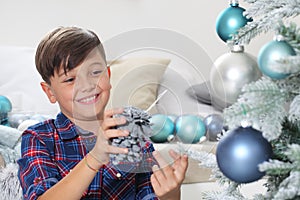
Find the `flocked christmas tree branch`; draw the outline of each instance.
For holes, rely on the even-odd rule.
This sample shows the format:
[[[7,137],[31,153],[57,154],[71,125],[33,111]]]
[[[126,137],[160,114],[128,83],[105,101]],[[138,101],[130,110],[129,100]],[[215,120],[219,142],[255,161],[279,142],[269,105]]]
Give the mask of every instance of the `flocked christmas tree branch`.
[[[281,133],[281,123],[285,115],[286,117],[285,105],[286,97],[288,96],[289,92],[280,89],[274,82],[267,78],[264,77],[259,80],[255,82],[251,83],[247,85],[242,88],[242,94],[239,98],[238,101],[228,108],[224,109],[224,115],[225,123],[228,124],[229,128],[232,129],[240,125],[241,121],[245,120],[252,123],[255,128],[262,131],[264,135],[268,140],[272,140],[277,138]]]
[[[289,26],[285,26],[283,22],[281,21],[279,21],[276,29],[276,33],[280,35],[284,36],[285,40],[292,46],[297,53],[297,54],[300,53],[300,30],[294,22],[290,22]]]
[[[300,0],[255,0],[257,1],[249,0],[245,0],[245,2],[251,4],[251,7],[246,10],[243,14],[248,18],[253,18],[254,20],[243,27],[239,29],[237,34],[233,35],[232,40],[227,43],[242,44],[247,44],[255,37],[264,32],[265,33],[272,29],[275,23],[276,24],[283,19],[294,17],[300,14]]]
[[[293,145],[288,145],[288,150],[284,153],[287,157],[287,162],[276,160],[271,160],[260,165],[259,166],[260,170],[266,171],[268,175],[279,177],[284,177],[282,181],[280,181],[277,186],[276,184],[268,190],[270,196],[274,196],[274,199],[278,200],[285,199],[291,199],[295,198],[300,195],[300,186],[299,188],[300,182],[300,145],[296,144],[291,144]]]
[[[289,116],[289,120],[292,122],[300,121],[300,95],[299,95],[295,97],[290,105]]]
[[[226,177],[225,177],[219,169],[217,165],[215,154],[202,151],[197,151],[190,149],[189,148],[186,152],[189,157],[195,160],[199,161],[199,165],[203,167],[211,168],[212,170],[212,174],[211,179],[215,180],[221,185],[226,187],[226,189],[221,191],[205,192],[203,194],[203,198],[209,200],[224,200],[224,197],[226,197],[225,199],[231,200],[235,200],[246,199],[241,193],[239,189],[240,184],[231,181]]]
[[[243,120],[253,123],[253,128],[260,130],[265,138],[272,144],[273,151],[273,155],[272,159],[259,165],[259,169],[267,174],[267,181],[265,185],[268,189],[267,194],[258,194],[254,195],[254,199],[258,200],[267,199],[300,199],[300,92],[300,30],[295,23],[291,22],[288,27],[284,23],[290,19],[300,14],[300,0],[245,0],[250,6],[244,13],[246,17],[254,20],[238,30],[237,34],[233,35],[231,40],[227,41],[228,45],[239,44],[247,44],[255,37],[264,32],[272,31],[277,35],[281,35],[292,47],[298,55],[292,56],[287,56],[278,60],[271,68],[278,73],[291,74],[287,77],[279,80],[275,80],[264,76],[257,81],[246,85],[242,88],[242,92],[237,101],[223,111],[223,116],[226,124],[231,130],[240,125]],[[213,177],[221,184],[228,183],[226,188],[221,191],[207,192],[203,195],[205,199],[247,199],[241,195],[239,188],[240,184],[229,180],[222,174],[217,165],[214,166],[210,161],[210,167],[212,167]],[[205,166],[205,158],[202,154],[188,153]]]

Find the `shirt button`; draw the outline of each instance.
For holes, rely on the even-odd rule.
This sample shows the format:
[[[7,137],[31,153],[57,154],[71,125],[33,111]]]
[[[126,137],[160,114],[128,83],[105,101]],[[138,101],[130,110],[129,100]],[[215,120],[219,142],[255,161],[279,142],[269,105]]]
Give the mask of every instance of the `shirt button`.
[[[35,186],[36,185],[38,184],[42,181],[41,177],[36,177],[33,182]]]
[[[115,175],[119,178],[122,176],[120,175],[122,174],[118,173]]]

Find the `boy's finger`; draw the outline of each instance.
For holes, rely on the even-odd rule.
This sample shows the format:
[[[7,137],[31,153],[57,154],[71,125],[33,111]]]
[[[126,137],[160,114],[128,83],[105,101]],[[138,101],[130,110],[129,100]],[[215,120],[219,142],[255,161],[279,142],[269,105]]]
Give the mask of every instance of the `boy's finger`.
[[[117,125],[122,125],[126,123],[126,118],[124,117],[116,117],[114,118],[108,118],[104,120],[103,120],[102,124],[102,128],[105,130],[110,129],[112,127],[119,126]]]
[[[109,109],[105,110],[104,115],[105,118],[107,118],[111,117],[116,114],[121,114],[124,110],[124,108],[112,108],[114,109]]]
[[[172,148],[169,152],[169,154],[173,159],[175,161],[179,159],[181,155],[173,150]]]
[[[155,175],[156,174],[152,174],[150,178],[151,184],[154,190],[156,191],[156,189],[161,187],[160,183],[157,179]]]
[[[125,130],[115,129],[110,129],[106,130],[104,135],[105,139],[109,140],[109,139],[117,137],[125,137],[129,135],[129,131]]]
[[[160,168],[164,168],[168,166],[169,166],[169,165],[161,155],[158,151],[154,151],[153,154],[154,157],[158,163],[160,167]]]
[[[164,182],[166,178],[164,174],[160,168],[158,167],[160,166],[154,165],[152,168],[153,174],[152,174],[155,178],[157,182],[158,185],[160,185],[160,182]]]
[[[164,177],[167,179],[165,180],[172,180],[174,177],[174,168],[170,165],[166,161],[161,155],[159,152],[155,151],[154,150],[153,154],[160,167],[161,170],[160,170],[163,175],[164,173]]]
[[[116,154],[126,154],[128,153],[128,149],[126,148],[122,148],[114,146],[108,145],[107,149],[107,153]]]
[[[176,170],[174,171],[175,175],[180,182],[182,182],[184,180],[186,171],[187,171],[188,165],[188,156],[186,155],[182,155],[177,161],[178,165],[177,163]]]

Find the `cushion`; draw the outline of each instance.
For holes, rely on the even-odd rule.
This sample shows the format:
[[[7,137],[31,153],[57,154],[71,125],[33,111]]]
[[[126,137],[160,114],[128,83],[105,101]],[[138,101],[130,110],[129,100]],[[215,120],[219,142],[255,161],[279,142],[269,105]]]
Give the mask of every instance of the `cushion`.
[[[157,97],[157,90],[162,77],[170,61],[171,60],[163,58],[147,57],[131,57],[124,59],[119,59],[114,61],[110,61],[109,63],[111,70],[111,81],[112,87],[110,99],[107,108],[117,107],[122,107],[128,105],[135,106],[142,109],[147,110],[156,99]],[[155,113],[157,112],[154,106],[148,113]]]
[[[177,70],[170,68],[167,69],[159,86],[158,91],[159,94],[166,90],[168,91],[160,100],[157,105],[157,109],[158,109],[160,113],[171,115],[176,115],[191,114],[205,116],[209,113],[214,112],[214,108],[210,105],[197,101],[197,99],[192,96],[187,94],[187,90],[195,83],[203,83],[203,79],[197,73],[186,67],[185,69],[190,73],[190,76],[194,75],[194,80]]]
[[[209,104],[207,105],[212,105],[216,110],[221,111],[226,107],[229,105],[225,103],[223,103],[225,102],[220,100],[215,96],[213,95],[211,85],[209,81],[207,81],[205,82],[200,84],[196,84],[189,87],[186,91],[188,95],[194,99],[195,99],[200,103]]]
[[[202,103],[211,105],[211,90],[210,82],[208,81],[205,82],[200,84],[193,85],[186,90],[188,91],[186,91],[188,95]]]

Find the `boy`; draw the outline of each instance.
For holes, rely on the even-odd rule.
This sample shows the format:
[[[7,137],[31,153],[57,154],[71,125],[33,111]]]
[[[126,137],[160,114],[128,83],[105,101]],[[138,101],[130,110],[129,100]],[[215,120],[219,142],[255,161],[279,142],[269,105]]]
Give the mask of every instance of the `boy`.
[[[129,132],[113,128],[126,123],[125,118],[117,118],[112,116],[122,113],[123,109],[104,110],[109,98],[111,85],[103,47],[97,35],[91,31],[75,27],[60,27],[49,33],[39,44],[36,54],[36,67],[45,82],[40,83],[42,88],[51,103],[58,102],[61,112],[57,115],[56,119],[52,119],[28,128],[22,135],[22,158],[18,160],[19,168],[19,177],[25,199],[118,199],[122,200],[141,199],[180,199],[180,187],[187,169],[187,155],[181,156],[172,151],[170,153],[174,160],[173,165],[168,165],[162,158],[159,153],[155,152],[151,143],[147,143],[143,150],[147,159],[141,164],[146,168],[150,166],[149,170],[142,173],[133,173],[120,171],[110,165],[109,154],[125,154],[129,151],[125,148],[110,146],[109,140],[114,137],[127,136]],[[150,152],[155,157],[151,160]]]

